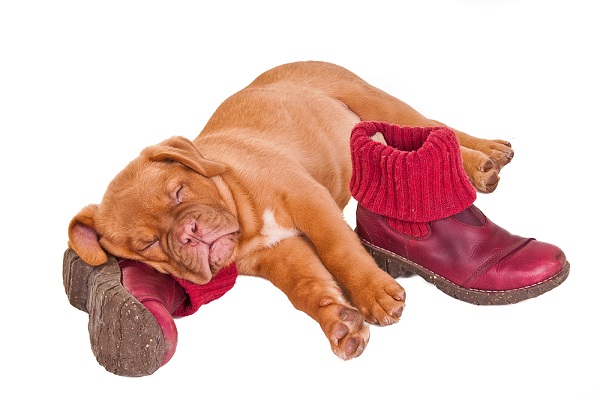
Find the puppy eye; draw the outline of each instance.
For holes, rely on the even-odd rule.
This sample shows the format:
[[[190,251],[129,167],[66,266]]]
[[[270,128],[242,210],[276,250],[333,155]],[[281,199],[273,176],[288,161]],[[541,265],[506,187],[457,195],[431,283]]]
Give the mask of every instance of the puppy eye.
[[[158,243],[159,240],[157,239],[149,242],[142,242],[142,249],[141,247],[140,251],[145,251],[149,249],[157,243]]]
[[[176,191],[174,197],[175,200],[177,204],[181,203],[183,200],[183,186],[180,186]]]

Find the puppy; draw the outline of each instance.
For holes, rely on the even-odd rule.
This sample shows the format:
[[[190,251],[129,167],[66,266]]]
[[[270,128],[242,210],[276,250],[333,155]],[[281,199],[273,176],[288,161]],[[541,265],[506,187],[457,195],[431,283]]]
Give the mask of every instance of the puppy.
[[[285,293],[296,308],[306,313],[319,323],[336,355],[343,359],[355,358],[362,353],[369,339],[369,324],[388,325],[398,321],[404,308],[405,292],[396,280],[380,269],[363,248],[357,236],[343,218],[342,210],[350,199],[349,184],[351,173],[349,139],[352,128],[361,120],[374,120],[409,126],[440,126],[444,124],[426,118],[405,103],[368,83],[342,67],[322,62],[299,62],[279,66],[262,74],[248,86],[229,98],[220,106],[194,141],[181,137],[173,137],[145,149],[111,181],[100,204],[86,206],[71,221],[69,227],[69,245],[87,263],[98,266],[107,260],[107,254],[142,261],[162,272],[200,284],[206,283],[223,267],[235,262],[241,274],[266,278]],[[504,141],[479,139],[454,130],[461,145],[464,167],[474,186],[481,192],[492,192],[498,183],[498,171],[513,157],[510,145]]]

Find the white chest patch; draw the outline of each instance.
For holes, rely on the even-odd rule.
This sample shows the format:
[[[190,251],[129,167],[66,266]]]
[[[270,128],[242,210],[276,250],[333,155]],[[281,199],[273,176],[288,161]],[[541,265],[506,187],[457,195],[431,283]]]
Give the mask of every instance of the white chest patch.
[[[266,209],[263,215],[263,226],[260,233],[264,238],[264,243],[267,247],[271,247],[275,245],[279,242],[285,239],[296,236],[300,235],[300,231],[293,229],[284,228],[277,223],[275,219],[274,212],[270,209]]]

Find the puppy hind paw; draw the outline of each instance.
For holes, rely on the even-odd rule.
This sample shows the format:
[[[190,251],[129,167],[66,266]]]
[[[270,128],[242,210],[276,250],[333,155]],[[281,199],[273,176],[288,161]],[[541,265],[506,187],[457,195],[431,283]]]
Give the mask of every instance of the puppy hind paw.
[[[514,151],[511,145],[508,141],[500,140],[491,140],[487,151],[484,151],[492,160],[498,164],[501,168],[510,163],[514,156]]]
[[[503,166],[511,160],[513,155],[509,158],[502,158],[506,163],[501,163],[485,153],[469,148],[461,147],[464,168],[469,179],[477,191],[483,193],[491,193],[496,189],[500,181],[499,173]]]
[[[501,168],[499,164],[492,159],[484,155],[478,165],[476,170],[473,174],[471,181],[477,190],[482,193],[491,193],[496,189],[500,181],[499,173]]]

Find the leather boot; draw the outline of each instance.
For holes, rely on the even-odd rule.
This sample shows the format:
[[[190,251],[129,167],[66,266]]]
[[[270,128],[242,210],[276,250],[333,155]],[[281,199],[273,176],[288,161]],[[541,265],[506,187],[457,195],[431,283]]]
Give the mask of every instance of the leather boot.
[[[124,376],[143,376],[152,374],[171,359],[177,346],[177,329],[173,317],[187,316],[195,312],[200,306],[220,297],[234,285],[237,274],[235,265],[223,269],[205,285],[198,285],[160,273],[144,263],[131,260],[118,260],[111,256],[104,265],[94,267],[82,261],[72,249],[66,249],[63,262],[63,282],[70,303],[75,307],[90,314],[88,328],[90,336],[91,348],[99,363],[112,373]]]
[[[476,194],[463,169],[458,141],[450,129],[438,127],[402,127],[380,122],[361,122],[353,130],[351,140],[353,171],[350,190],[358,202],[356,217],[358,235],[379,266],[395,278],[411,272],[418,274],[452,297],[474,304],[508,304],[537,296],[557,286],[568,277],[569,264],[563,251],[554,245],[512,234],[492,222],[473,204]],[[386,143],[377,142],[370,138],[378,132],[382,134]]]

